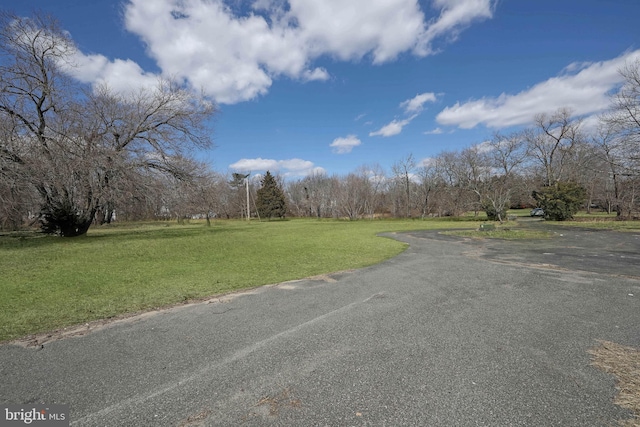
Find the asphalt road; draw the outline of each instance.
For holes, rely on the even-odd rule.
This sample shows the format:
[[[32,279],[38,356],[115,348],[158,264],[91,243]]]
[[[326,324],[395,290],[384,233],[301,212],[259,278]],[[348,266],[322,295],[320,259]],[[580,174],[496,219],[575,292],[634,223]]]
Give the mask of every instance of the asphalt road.
[[[72,426],[611,426],[630,414],[614,405],[614,378],[591,366],[588,352],[600,339],[640,348],[640,235],[555,228],[558,236],[548,241],[517,242],[461,240],[426,231],[391,236],[411,245],[403,254],[384,263],[361,270],[259,288],[254,291],[158,312],[108,325],[82,336],[46,342],[43,347],[0,346],[0,403],[70,403]]]

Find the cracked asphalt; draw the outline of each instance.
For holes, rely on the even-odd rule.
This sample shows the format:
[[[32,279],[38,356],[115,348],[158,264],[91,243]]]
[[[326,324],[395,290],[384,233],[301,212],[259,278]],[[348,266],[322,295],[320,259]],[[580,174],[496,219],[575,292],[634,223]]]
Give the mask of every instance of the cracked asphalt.
[[[588,352],[600,339],[640,348],[640,236],[636,234],[554,227],[556,236],[550,240],[510,241],[460,239],[429,231],[385,235],[410,244],[404,253],[380,264],[359,270],[280,284],[118,321],[81,336],[46,342],[42,348],[10,344],[0,345],[0,403],[62,403],[71,405],[71,426],[573,426],[611,426],[631,415],[614,404],[615,378],[591,366]],[[543,221],[530,227],[549,227]]]

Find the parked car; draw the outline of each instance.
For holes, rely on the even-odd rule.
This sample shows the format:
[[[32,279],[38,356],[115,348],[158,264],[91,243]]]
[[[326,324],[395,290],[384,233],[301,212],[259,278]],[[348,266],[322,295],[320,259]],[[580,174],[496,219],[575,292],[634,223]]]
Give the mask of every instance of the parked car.
[[[541,208],[535,208],[529,212],[531,217],[542,216],[542,218],[545,214],[543,209]]]

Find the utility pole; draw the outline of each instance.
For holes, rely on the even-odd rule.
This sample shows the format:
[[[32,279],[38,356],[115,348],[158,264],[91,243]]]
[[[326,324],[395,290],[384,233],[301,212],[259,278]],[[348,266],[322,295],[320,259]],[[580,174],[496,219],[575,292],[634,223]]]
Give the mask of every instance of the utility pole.
[[[246,216],[248,222],[250,219],[250,207],[249,184],[249,179],[250,173],[246,174],[247,175],[237,173],[233,173],[233,180],[228,183],[234,187],[234,188],[238,188],[242,184],[242,180],[244,180],[246,189]]]
[[[247,217],[247,221],[250,221],[250,210],[249,191],[249,177],[250,173],[245,176],[246,190],[246,202],[247,210],[246,208]]]

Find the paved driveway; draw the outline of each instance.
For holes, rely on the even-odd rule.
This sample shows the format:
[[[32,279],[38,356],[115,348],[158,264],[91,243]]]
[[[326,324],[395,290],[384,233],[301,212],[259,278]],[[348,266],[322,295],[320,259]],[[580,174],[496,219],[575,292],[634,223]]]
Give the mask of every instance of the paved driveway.
[[[168,310],[120,322],[79,337],[48,342],[41,348],[0,345],[0,403],[70,403],[73,426],[263,426],[607,426],[630,415],[613,404],[615,379],[591,366],[587,350],[603,339],[640,348],[640,283],[638,235],[561,229],[555,239],[542,242],[467,241],[424,231],[391,236],[410,244],[410,248],[398,257],[365,269],[265,287],[250,292]]]
[[[535,219],[520,219],[520,225],[532,229],[553,232],[554,239],[523,240],[508,242],[492,239],[465,242],[479,249],[482,257],[493,261],[509,263],[519,263],[525,265],[552,266],[567,269],[633,277],[640,279],[640,233],[624,232],[564,226]],[[448,237],[432,232],[420,232],[411,235],[436,239],[445,239]]]

